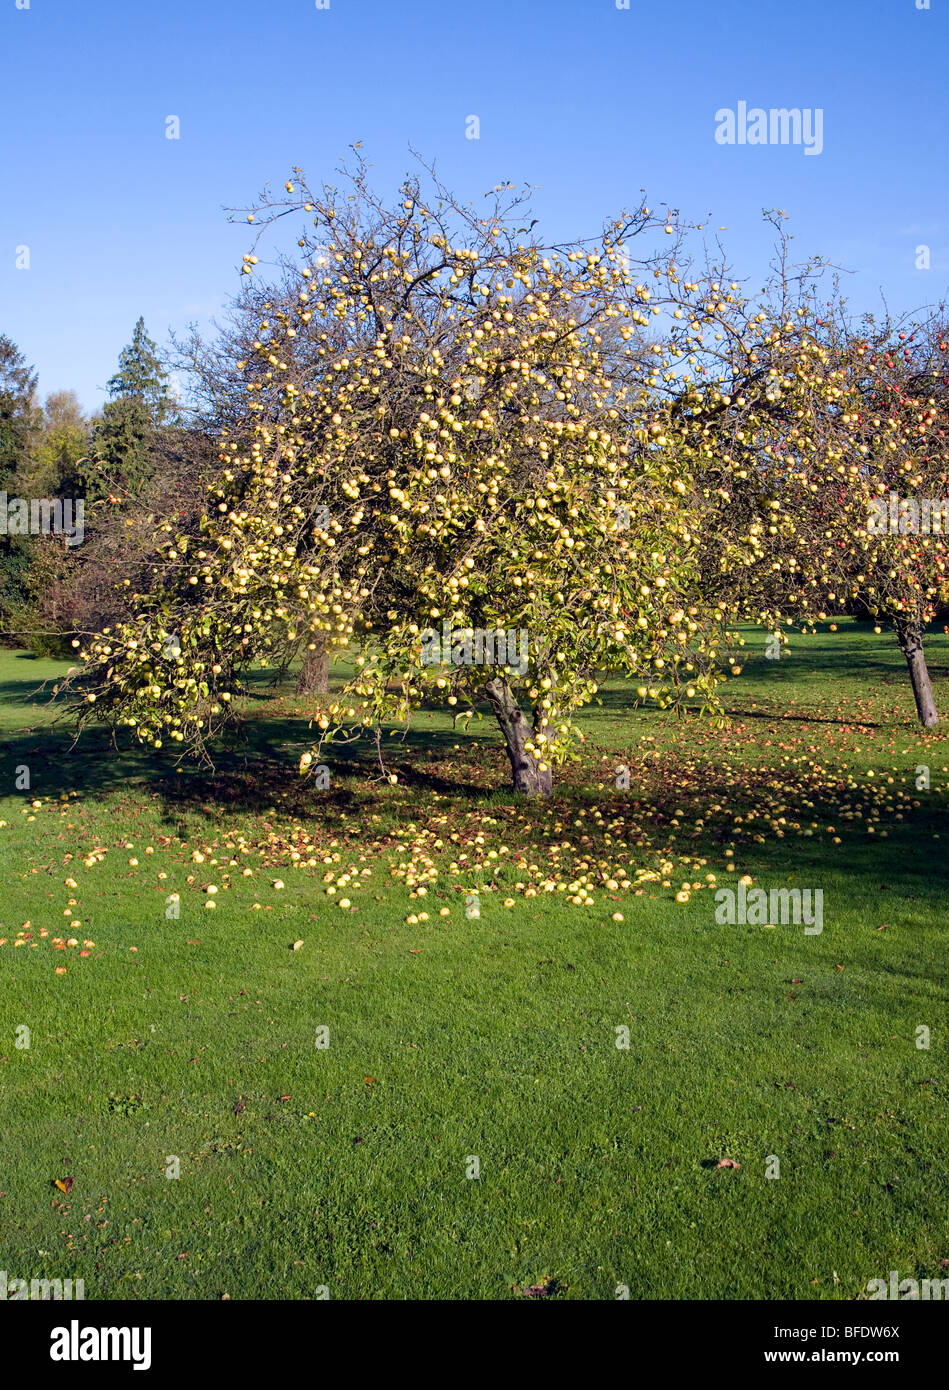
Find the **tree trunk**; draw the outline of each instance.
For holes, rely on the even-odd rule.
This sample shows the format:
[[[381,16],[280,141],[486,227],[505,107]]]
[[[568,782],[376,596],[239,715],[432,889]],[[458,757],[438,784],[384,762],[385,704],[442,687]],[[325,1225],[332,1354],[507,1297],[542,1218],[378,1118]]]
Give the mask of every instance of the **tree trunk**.
[[[919,720],[924,727],[932,727],[939,723],[938,712],[935,705],[930,677],[923,649],[922,631],[919,625],[897,626],[897,638],[907,663]]]
[[[304,661],[297,687],[297,694],[325,694],[328,690],[328,653],[325,641],[317,639],[314,648],[305,650]]]
[[[512,782],[515,791],[530,796],[549,796],[552,789],[552,773],[549,765],[542,771],[533,755],[524,746],[531,740],[532,729],[506,681],[499,677],[495,677],[484,685],[484,693],[490,704],[504,736],[512,771]]]

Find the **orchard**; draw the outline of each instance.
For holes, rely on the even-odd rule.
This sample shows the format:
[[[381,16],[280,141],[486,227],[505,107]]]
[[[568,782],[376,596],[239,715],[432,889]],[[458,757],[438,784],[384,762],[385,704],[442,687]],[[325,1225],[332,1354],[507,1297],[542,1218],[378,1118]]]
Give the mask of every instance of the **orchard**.
[[[657,708],[718,714],[720,681],[740,669],[735,622],[807,627],[841,601],[864,595],[908,649],[934,611],[944,560],[927,538],[914,552],[912,593],[890,592],[908,581],[868,533],[869,501],[896,476],[917,487],[925,477],[916,459],[937,407],[898,394],[873,371],[893,359],[817,314],[818,267],[788,268],[785,245],[767,291],[752,304],[721,268],[694,269],[687,228],[643,207],[609,220],[600,236],[566,247],[528,236],[522,199],[500,187],[487,214],[459,204],[431,173],[406,180],[391,207],[377,199],[360,162],[344,186],[312,190],[296,170],[285,194],[244,214],[256,238],[243,270],[255,273],[261,241],[285,218],[303,219],[304,230],[275,290],[253,292],[254,336],[236,369],[244,374],[245,409],[223,429],[220,460],[197,535],[160,526],[157,572],[148,592],[129,594],[131,618],[80,645],[83,720],[107,718],[149,746],[200,758],[238,709],[249,669],[284,669],[300,650],[353,656],[354,673],[318,711],[315,744],[299,761],[304,774],[333,742],[368,736],[377,746],[379,776],[389,777],[384,744],[425,705],[446,706],[458,720],[496,719],[517,793],[548,795],[562,760],[575,755],[577,713],[596,700],[604,675],[622,675]],[[519,631],[527,645],[516,666],[490,643],[489,660],[469,658],[473,636]],[[460,635],[435,662],[425,640],[432,628]],[[869,417],[886,389],[886,428],[868,436]],[[941,453],[924,480],[943,479]]]
[[[301,171],[232,218],[244,237],[239,291],[217,336],[188,332],[165,363],[139,318],[102,417],[88,431],[68,399],[32,414],[30,372],[10,343],[2,352],[21,480],[76,478],[87,499],[88,548],[60,555],[49,537],[2,537],[11,638],[34,644],[3,654],[1,721],[13,789],[0,806],[0,854],[9,888],[0,935],[7,1028],[37,1042],[0,1075],[29,1144],[1,1182],[14,1268],[55,1257],[107,1298],[422,1297],[761,1297],[760,1250],[769,1251],[769,1298],[863,1298],[868,1259],[935,1275],[948,1255],[931,1225],[942,1103],[933,1081],[946,929],[937,864],[947,828],[945,736],[937,723],[946,648],[946,536],[937,523],[947,490],[945,327],[939,311],[902,319],[854,318],[819,258],[792,264],[784,214],[767,213],[773,271],[755,294],[706,225],[644,201],[570,243],[545,238],[526,194],[501,184],[475,209],[425,167],[382,198],[359,157],[334,185],[310,185]],[[166,376],[172,361],[185,389],[176,406]]]

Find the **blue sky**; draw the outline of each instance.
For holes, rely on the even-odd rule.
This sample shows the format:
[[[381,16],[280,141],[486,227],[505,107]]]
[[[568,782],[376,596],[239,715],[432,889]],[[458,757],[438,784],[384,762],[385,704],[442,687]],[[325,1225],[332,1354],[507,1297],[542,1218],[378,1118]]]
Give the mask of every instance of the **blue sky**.
[[[323,10],[312,0],[30,0],[1,2],[3,173],[0,206],[0,325],[39,370],[41,393],[70,386],[93,409],[139,314],[160,344],[171,329],[218,315],[238,283],[247,230],[228,224],[223,208],[248,204],[268,180],[279,188],[295,163],[317,184],[359,140],[379,190],[394,190],[416,147],[460,196],[476,198],[502,179],[539,185],[534,214],[549,240],[596,233],[605,215],[637,203],[643,186],[653,208],[669,204],[694,221],[712,214],[737,274],[761,283],[772,238],[759,219],[762,207],[785,207],[800,255],[816,252],[851,269],[847,291],[855,307],[879,308],[881,289],[896,310],[937,301],[949,286],[949,193],[945,176],[949,105],[949,0],[920,11],[915,0],[669,0],[618,7],[614,0],[334,0]],[[809,157],[801,146],[716,144],[716,111],[757,106],[823,110],[823,151]],[[180,118],[180,140],[165,139],[167,116]],[[915,268],[918,245],[930,247],[931,269]],[[480,140],[464,136],[469,115],[480,117]],[[29,246],[30,269],[16,269],[20,246]]]

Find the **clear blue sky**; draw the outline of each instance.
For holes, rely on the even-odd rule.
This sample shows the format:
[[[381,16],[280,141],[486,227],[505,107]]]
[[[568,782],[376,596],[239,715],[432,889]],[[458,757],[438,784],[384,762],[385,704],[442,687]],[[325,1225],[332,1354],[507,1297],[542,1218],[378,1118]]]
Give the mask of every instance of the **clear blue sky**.
[[[317,184],[360,139],[380,189],[394,189],[415,145],[462,197],[476,197],[500,180],[537,183],[538,230],[553,240],[596,233],[603,218],[647,190],[651,207],[668,203],[696,221],[711,212],[738,272],[761,282],[771,241],[759,215],[765,205],[787,208],[800,255],[816,251],[853,269],[848,292],[858,307],[878,307],[881,287],[898,310],[940,299],[949,283],[949,191],[946,178],[949,125],[949,0],[919,11],[914,0],[634,0],[625,11],[612,0],[331,0],[327,11],[310,0],[32,0],[0,1],[0,110],[4,130],[0,218],[0,325],[39,370],[41,393],[70,386],[93,409],[139,314],[160,344],[170,329],[217,315],[236,286],[247,231],[227,223],[223,207],[247,205],[268,179],[279,188],[295,163]],[[743,101],[754,106],[823,109],[823,152],[809,157],[801,146],[719,145],[715,139],[715,112]],[[915,247],[931,247],[932,269],[915,269]],[[164,138],[168,115],[180,117],[181,140]],[[480,117],[480,140],[465,139],[465,119]],[[16,247],[30,247],[30,270],[16,270]]]

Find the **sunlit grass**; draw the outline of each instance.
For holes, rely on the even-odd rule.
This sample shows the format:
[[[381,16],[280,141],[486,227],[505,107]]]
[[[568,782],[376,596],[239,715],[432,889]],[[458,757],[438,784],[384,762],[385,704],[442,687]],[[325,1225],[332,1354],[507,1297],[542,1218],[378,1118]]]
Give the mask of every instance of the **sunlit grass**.
[[[763,635],[750,633],[745,673],[727,692],[733,719],[722,729],[631,707],[626,689],[611,683],[583,726],[587,741],[548,805],[518,803],[505,789],[506,758],[488,722],[456,728],[442,712],[423,712],[409,739],[387,741],[399,784],[379,780],[371,749],[330,750],[331,788],[317,793],[294,772],[309,739],[303,703],[287,692],[253,701],[249,726],[210,773],[176,772],[94,732],[75,749],[33,690],[63,665],[0,654],[4,797],[0,804],[0,1154],[0,1265],[14,1277],[84,1277],[87,1298],[313,1297],[502,1298],[549,1276],[554,1297],[611,1298],[626,1284],[632,1297],[857,1298],[875,1276],[937,1277],[949,1250],[946,1171],[946,736],[919,729],[896,645],[853,623],[796,642],[780,662],[765,661]],[[765,886],[822,887],[825,930],[716,925],[713,891],[745,875]],[[944,686],[945,636],[928,644],[938,700]],[[916,1046],[920,1024],[932,1030],[929,1050]],[[72,1175],[68,1196],[51,1184]]]

